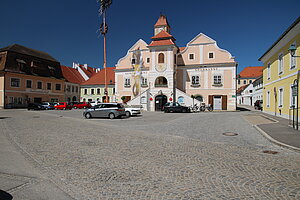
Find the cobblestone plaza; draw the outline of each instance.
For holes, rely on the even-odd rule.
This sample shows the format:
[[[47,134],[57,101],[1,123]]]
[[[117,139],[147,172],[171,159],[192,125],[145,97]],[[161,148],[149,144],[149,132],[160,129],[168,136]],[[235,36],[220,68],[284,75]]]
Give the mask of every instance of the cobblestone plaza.
[[[251,122],[260,117],[259,112],[236,112],[188,113],[184,114],[149,112],[144,112],[143,116],[112,120],[106,119],[95,119],[87,120],[82,117],[82,110],[60,111],[45,111],[5,110],[1,113],[0,125],[2,133],[11,143],[25,157],[26,161],[43,175],[43,179],[55,184],[60,191],[71,199],[202,199],[300,199],[300,154],[277,146],[269,142],[252,126]],[[41,180],[26,177],[33,180],[19,190],[23,190]],[[13,178],[17,174],[9,174],[0,170],[0,178],[5,176]],[[237,136],[223,136],[225,132],[239,133]],[[279,154],[265,154],[265,150],[275,151]],[[13,190],[11,195],[18,197],[18,190]],[[263,123],[272,123],[267,121]]]

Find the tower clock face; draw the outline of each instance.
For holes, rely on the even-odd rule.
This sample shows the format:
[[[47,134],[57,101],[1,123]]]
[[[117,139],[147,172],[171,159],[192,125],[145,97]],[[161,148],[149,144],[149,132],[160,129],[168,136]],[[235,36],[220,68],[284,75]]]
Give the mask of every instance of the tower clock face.
[[[155,66],[156,70],[156,71],[161,72],[165,71],[166,69],[166,65],[164,64],[158,64]]]

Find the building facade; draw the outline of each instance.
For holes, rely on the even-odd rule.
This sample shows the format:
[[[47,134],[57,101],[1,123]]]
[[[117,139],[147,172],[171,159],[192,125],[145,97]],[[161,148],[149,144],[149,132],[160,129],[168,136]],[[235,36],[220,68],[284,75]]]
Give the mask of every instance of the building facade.
[[[95,74],[89,79],[81,84],[81,88],[80,101],[89,102],[93,102],[91,101],[98,102],[116,102],[115,91],[115,72],[114,74],[115,67],[107,67],[106,78],[108,96],[108,100],[106,100],[105,87],[105,69],[103,69]]]
[[[262,76],[263,70],[263,66],[254,66],[256,67],[250,66],[252,67],[246,67],[238,74],[237,79],[237,88],[239,88],[245,85],[252,84],[255,80],[261,76]]]
[[[300,16],[280,37],[264,54],[259,60],[264,63],[263,78],[263,111],[270,114],[286,118],[290,118],[292,114],[292,110],[293,106],[299,106],[299,102],[297,92],[298,91],[296,82],[299,81],[299,70],[300,56],[299,52],[300,36]],[[295,55],[292,55],[289,50],[291,47],[295,47]],[[293,88],[296,88],[296,91],[293,96]]]
[[[175,39],[170,33],[170,27],[165,16],[161,15],[154,27],[154,35],[150,44],[140,39],[130,48],[125,56],[118,61],[115,72],[116,80],[116,93],[117,101],[121,102],[123,100],[132,105],[141,105],[145,110],[156,111],[160,111],[165,103],[169,101],[176,101],[184,105],[191,106],[193,101],[190,95],[194,95],[197,103],[204,102],[213,106],[214,110],[236,110],[236,70],[237,64],[231,54],[227,51],[218,47],[216,41],[202,33],[199,34],[188,43],[186,47],[180,48],[176,46]]]
[[[64,85],[65,91],[65,101],[68,102],[75,102],[80,101],[80,84],[84,82],[85,80],[81,74],[77,69],[65,66],[61,66],[62,73],[65,79],[65,87]]]
[[[0,108],[9,108],[26,107],[29,102],[41,102],[45,101],[52,102],[64,101],[64,78],[63,78],[59,62],[48,54],[43,52],[28,48],[20,45],[15,44],[10,46],[0,49]]]

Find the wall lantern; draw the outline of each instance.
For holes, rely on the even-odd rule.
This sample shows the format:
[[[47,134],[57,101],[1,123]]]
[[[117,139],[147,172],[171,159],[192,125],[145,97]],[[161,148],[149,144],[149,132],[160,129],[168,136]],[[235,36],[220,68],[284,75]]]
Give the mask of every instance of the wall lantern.
[[[293,45],[290,45],[289,51],[292,57],[300,57],[300,56],[295,56],[295,53],[297,49],[295,45],[296,44],[291,44]]]

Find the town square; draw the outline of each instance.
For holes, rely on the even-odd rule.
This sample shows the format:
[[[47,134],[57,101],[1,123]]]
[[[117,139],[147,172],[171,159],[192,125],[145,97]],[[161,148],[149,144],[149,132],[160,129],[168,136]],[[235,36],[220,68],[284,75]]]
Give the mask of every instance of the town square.
[[[163,1],[157,0],[141,2],[136,0],[130,2],[110,0],[42,2],[35,0],[16,4],[9,1],[3,2],[4,12],[0,13],[0,21],[4,28],[0,34],[0,200],[29,199],[121,199],[163,199],[223,200],[271,199],[300,199],[300,132],[299,128],[300,34],[299,1],[288,0],[283,6],[279,0],[243,2],[235,0],[221,0],[217,2],[193,1],[183,4],[178,1]],[[14,9],[16,14],[9,15]],[[266,10],[273,11],[266,15]]]

